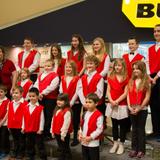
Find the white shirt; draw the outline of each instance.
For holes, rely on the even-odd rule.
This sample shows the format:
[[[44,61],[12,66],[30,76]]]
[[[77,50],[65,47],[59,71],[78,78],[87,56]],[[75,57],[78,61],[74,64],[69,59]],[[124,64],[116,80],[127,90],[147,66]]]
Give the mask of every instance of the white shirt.
[[[88,144],[84,144],[82,141],[82,145],[90,147],[95,147],[99,146],[99,140],[95,140],[95,138],[99,136],[103,131],[103,116],[100,116],[97,120],[96,125],[97,127],[95,131],[93,131],[90,135],[93,140],[91,140]],[[87,111],[84,116],[84,120],[83,129],[81,132],[82,132],[82,136],[85,137],[87,136],[88,128],[88,123],[90,118],[94,112]]]
[[[39,131],[43,131],[44,129],[44,114],[43,109],[40,116],[40,120]],[[31,101],[28,105],[30,114],[34,113],[32,112],[37,108],[35,107],[39,107],[39,103],[37,102],[36,104],[32,104]],[[25,128],[24,119],[23,117],[22,126],[23,131]]]
[[[54,66],[53,70],[56,74],[57,73],[58,67],[58,59],[54,59]]]
[[[42,91],[43,92],[39,94],[47,95],[51,92],[55,90],[57,87],[58,89],[59,81],[59,77],[58,76],[56,77],[51,81],[50,85],[49,85]],[[41,76],[41,80],[42,80],[52,72],[48,72],[44,71]],[[38,88],[39,90],[39,78],[38,76],[36,83],[35,81],[34,87]]]
[[[95,92],[99,98],[100,100],[102,98],[104,89],[104,80],[105,79],[101,78],[98,83],[96,87],[97,89]],[[78,84],[77,93],[79,97],[82,104],[84,105],[85,103],[85,97],[83,91],[82,80],[81,78],[78,82]],[[87,78],[88,84],[89,84],[94,75],[98,72],[96,71],[91,72],[93,73],[87,73],[88,77]]]
[[[21,98],[20,100],[16,102],[17,101],[13,100],[13,107],[14,113],[15,113],[20,105],[20,104],[24,102],[24,98]]]
[[[69,126],[70,128],[71,118],[71,113],[72,112],[68,111],[64,114],[64,121],[62,127],[60,131],[61,131],[61,137],[66,137],[66,136],[68,132]],[[50,131],[53,135],[52,130],[52,126],[54,122],[53,123],[53,119],[52,117],[51,127]],[[56,111],[58,112],[54,113],[57,115],[61,110],[60,108],[59,110]]]
[[[70,101],[70,106],[73,106],[75,103],[78,97],[77,92],[78,85],[77,85],[76,88],[75,92],[71,100]],[[70,83],[73,78],[74,77],[66,76],[65,78],[67,87],[67,89]],[[62,93],[63,93],[62,85],[62,81],[60,84],[59,92]],[[77,83],[78,84],[78,81]]]
[[[7,100],[7,99],[6,95],[3,99],[0,99],[0,105],[4,102],[3,101]],[[3,126],[7,126],[7,120],[1,125]],[[1,107],[2,106],[0,106],[0,107]]]

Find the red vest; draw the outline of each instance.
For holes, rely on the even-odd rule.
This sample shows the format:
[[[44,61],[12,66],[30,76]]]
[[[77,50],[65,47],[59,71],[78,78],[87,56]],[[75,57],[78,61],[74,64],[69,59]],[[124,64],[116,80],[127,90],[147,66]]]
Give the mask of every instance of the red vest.
[[[124,61],[125,59],[127,71],[128,72],[128,76],[131,77],[132,75],[132,64],[137,61],[140,61],[145,57],[143,56],[142,55],[138,53],[130,62],[129,58],[129,54],[124,54],[123,57]]]
[[[20,104],[16,111],[17,112],[14,112],[13,107],[13,102],[11,102],[9,103],[8,114],[8,128],[12,128],[21,129],[22,127],[22,122],[24,110],[24,106],[27,105],[28,102],[24,101],[26,102],[20,103]]]
[[[29,68],[33,63],[35,57],[37,53],[37,50],[34,50],[34,49],[30,51],[31,52],[27,54],[29,54],[26,58],[24,62],[24,67],[23,68]],[[22,61],[23,57],[24,51],[23,51],[19,53],[18,56],[18,64],[21,69],[22,69]],[[39,72],[39,67],[34,71],[35,72]]]
[[[88,122],[88,125],[87,136],[91,136],[89,135],[97,129],[97,120],[101,115],[102,117],[102,113],[98,110],[96,108],[96,112],[95,110],[94,112],[91,116]],[[102,132],[99,136],[94,139],[101,139],[103,135],[102,134],[104,133]],[[83,127],[84,123],[84,119],[82,119],[81,123],[82,131],[83,129],[84,125]]]
[[[39,84],[38,82],[39,86],[39,90],[41,94],[42,92],[42,91],[46,89],[48,85],[49,86],[51,84],[52,80],[58,76],[55,72],[53,72],[49,73],[42,81],[41,78],[42,72],[38,77]],[[56,99],[58,95],[58,88],[55,89],[55,90],[51,92],[47,95],[46,94],[45,98],[52,99]]]
[[[32,84],[33,84],[31,80],[29,80],[24,84],[23,88],[21,85],[21,81],[18,82],[17,85],[22,87],[23,89],[23,98],[26,98],[28,92]]]
[[[36,107],[32,113],[30,114],[29,110],[29,106],[27,104],[24,108],[24,120],[25,132],[37,132],[39,130],[40,124],[41,113],[43,109],[43,106],[39,105],[41,106],[36,106]]]
[[[89,85],[87,81],[87,76],[88,75],[84,74],[81,79],[82,83],[83,93],[85,97],[89,94],[91,93],[95,93],[96,92],[98,83],[102,77],[99,73],[96,73],[90,81]],[[100,100],[98,105],[102,104],[102,99]]]
[[[59,111],[59,112],[56,116],[56,112],[53,116],[53,120],[52,129],[52,133],[59,134],[61,133],[61,129],[63,125],[64,121],[64,116],[67,111],[70,111],[68,110],[70,109],[66,108],[63,110]],[[68,133],[71,133],[72,131],[72,121],[71,121],[68,131]]]
[[[155,49],[155,45],[154,45],[150,47],[148,52],[149,62],[150,74],[157,73],[158,73],[158,72],[160,69],[160,47],[157,52]]]
[[[5,116],[7,112],[7,107],[10,100],[9,99],[5,99],[7,100],[4,100],[0,106],[0,120],[2,120]]]
[[[78,74],[82,69],[83,67],[83,56],[81,60],[78,59],[79,52],[75,53],[77,54],[75,55],[74,56],[71,50],[67,52],[67,58],[68,60],[72,60],[76,63],[77,67]]]
[[[124,90],[126,86],[128,83],[128,79],[125,80],[121,82],[119,82],[116,76],[112,79],[110,78],[108,78],[108,82],[110,86],[111,90],[110,88],[110,93],[113,100],[115,100],[119,98],[124,92]],[[124,100],[123,100],[118,104],[121,105],[127,105],[127,102],[125,98]]]
[[[129,90],[129,97],[130,105],[141,105],[145,97],[146,93],[146,91],[145,90],[141,90],[137,91],[136,89],[136,85],[134,80],[133,89],[131,90]]]
[[[58,66],[57,73],[60,77],[64,75],[64,71],[65,67],[66,59],[63,59],[62,57],[60,65]]]
[[[105,53],[104,56],[102,63],[101,61],[99,65],[96,69],[99,74],[103,71],[105,63],[105,61],[108,55]],[[105,78],[106,78],[106,77],[105,76]]]
[[[62,75],[61,80],[63,93],[67,93],[69,97],[69,100],[71,100],[74,95],[76,91],[77,83],[79,79],[79,76],[77,76],[73,77],[73,78],[68,86],[68,87],[67,89],[67,84],[65,78],[67,77],[63,76]]]

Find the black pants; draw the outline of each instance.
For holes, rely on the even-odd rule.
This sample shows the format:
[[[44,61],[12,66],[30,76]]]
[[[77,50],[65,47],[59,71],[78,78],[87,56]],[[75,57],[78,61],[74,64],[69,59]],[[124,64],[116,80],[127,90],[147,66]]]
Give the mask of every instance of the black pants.
[[[4,126],[0,127],[0,151],[7,154],[7,152],[8,154],[10,149],[9,136],[9,132],[7,126]]]
[[[49,99],[43,98],[41,102],[39,103],[42,104],[44,107],[44,115],[45,119],[44,132],[44,136],[47,137],[51,137],[50,131],[51,123],[53,115],[54,110],[56,105],[56,99]]]
[[[160,109],[160,105],[159,107],[160,101],[160,77],[156,82],[156,84],[152,87],[151,92],[150,103],[151,113],[152,123],[153,129],[153,133],[158,134],[160,134],[160,115],[159,117]],[[152,74],[151,76],[152,78],[157,74]]]
[[[30,75],[30,79],[33,83],[34,84],[36,82],[37,78],[37,74],[34,74],[34,73]]]
[[[58,146],[60,151],[60,155],[59,159],[62,160],[71,160],[72,159],[70,147],[69,142],[70,144],[70,136],[71,135],[67,134],[64,141],[61,140],[61,136],[56,134],[55,133],[55,137],[57,141]]]
[[[132,127],[132,150],[136,151],[140,151],[145,153],[145,127],[147,115],[147,110],[143,110],[141,111],[136,115],[130,115],[131,119]]]
[[[100,159],[99,154],[99,146],[97,147],[87,147],[82,145],[82,156],[83,158],[81,159],[86,160],[99,160]]]
[[[82,106],[79,102],[78,104],[74,104],[72,107],[73,119],[73,123],[74,135],[74,139],[77,139],[77,134],[79,127],[80,122],[80,118],[81,108]]]
[[[115,141],[119,140],[117,139],[120,138],[120,142],[124,143],[126,138],[126,130],[127,132],[126,126],[127,122],[127,118],[119,120],[112,118],[112,128],[113,140]],[[120,133],[119,130],[119,125],[120,127]]]
[[[40,135],[35,133],[26,133],[26,156],[31,158],[32,159],[34,158],[35,154],[35,145],[37,145],[38,151],[41,159],[45,160],[47,158],[46,153],[46,151],[44,145],[43,134]]]
[[[21,129],[10,129],[10,132],[13,138],[13,142],[11,146],[11,156],[15,157],[18,156],[22,156],[22,157],[24,156],[25,148],[25,135],[21,133]]]

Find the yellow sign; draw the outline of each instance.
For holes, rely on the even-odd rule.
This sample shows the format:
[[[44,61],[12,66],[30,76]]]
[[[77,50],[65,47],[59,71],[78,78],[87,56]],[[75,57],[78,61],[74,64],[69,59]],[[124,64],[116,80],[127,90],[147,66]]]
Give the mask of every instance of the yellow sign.
[[[123,12],[132,23],[135,27],[148,28],[153,28],[156,24],[160,24],[160,0],[123,0],[122,5],[122,10]]]

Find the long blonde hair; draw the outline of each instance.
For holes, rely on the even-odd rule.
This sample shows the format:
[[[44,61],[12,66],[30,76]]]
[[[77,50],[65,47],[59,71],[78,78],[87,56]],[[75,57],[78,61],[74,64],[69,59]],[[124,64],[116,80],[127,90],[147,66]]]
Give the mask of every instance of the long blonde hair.
[[[79,73],[77,73],[77,68],[76,63],[72,60],[68,60],[65,65],[65,68],[67,64],[71,65],[73,76],[75,76]],[[67,76],[66,71],[65,72],[65,76]]]
[[[132,66],[132,70],[133,68],[133,66],[137,66],[137,67],[141,72],[141,81],[138,88],[136,89],[139,90],[148,90],[149,88],[149,83],[150,85],[149,80],[149,78],[147,74],[146,67],[145,63],[141,61],[137,61],[133,63]],[[136,79],[137,78],[134,74],[134,72],[132,72],[132,76],[130,80],[128,86],[129,84],[129,90],[132,90],[133,88],[134,82]]]
[[[105,43],[103,39],[104,38],[98,37],[94,39],[93,42],[94,43],[96,41],[100,42],[101,46],[101,48],[99,52],[97,53],[93,50],[93,52],[95,55],[98,54],[102,54],[106,53],[106,48]],[[91,47],[93,48],[93,46]]]
[[[126,64],[124,60],[125,59],[120,58],[116,58],[114,61],[112,70],[109,74],[108,77],[112,79],[114,78],[116,74],[115,67],[118,63],[121,63],[122,65],[122,70],[121,74],[123,78],[124,81],[127,77],[127,73]]]

